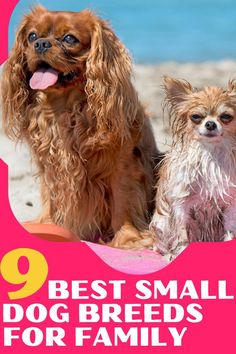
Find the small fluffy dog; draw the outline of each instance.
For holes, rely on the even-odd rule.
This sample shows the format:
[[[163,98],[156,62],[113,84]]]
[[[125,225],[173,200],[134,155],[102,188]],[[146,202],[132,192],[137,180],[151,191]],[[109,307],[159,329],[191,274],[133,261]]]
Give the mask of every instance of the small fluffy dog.
[[[163,161],[159,173],[159,182],[157,186],[156,203],[156,210],[150,227],[157,237],[157,247],[164,253],[171,253],[179,247],[192,241],[222,241],[236,235],[236,86],[235,82],[230,82],[226,91],[217,87],[207,87],[201,90],[194,89],[188,82],[165,77],[164,82],[167,104],[170,109],[170,119],[173,138],[172,148]]]
[[[41,222],[53,222],[68,228],[83,239],[95,241],[102,237],[105,242],[110,241],[112,246],[134,248],[150,247],[153,241],[148,229],[148,225],[154,199],[152,186],[154,182],[153,170],[158,154],[149,121],[140,103],[136,92],[131,82],[131,60],[125,48],[106,22],[87,10],[78,13],[72,12],[52,12],[39,6],[25,16],[18,31],[13,49],[4,67],[2,87],[3,122],[8,136],[27,142],[37,165],[42,187],[43,212],[40,218]]]

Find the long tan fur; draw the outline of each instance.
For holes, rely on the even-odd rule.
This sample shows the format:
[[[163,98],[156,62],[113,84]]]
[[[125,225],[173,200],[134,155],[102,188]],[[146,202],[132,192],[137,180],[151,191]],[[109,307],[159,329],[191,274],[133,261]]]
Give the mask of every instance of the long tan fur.
[[[236,98],[235,83],[231,81],[226,89],[215,87],[206,87],[202,89],[194,89],[188,82],[168,77],[164,77],[164,87],[166,95],[166,100],[170,115],[170,123],[173,140],[172,147],[163,160],[158,172],[159,176],[156,197],[156,209],[150,227],[156,235],[158,249],[164,253],[178,253],[182,247],[193,241],[223,241],[236,236],[236,225],[235,221],[236,201]],[[215,127],[208,130],[209,123]]]

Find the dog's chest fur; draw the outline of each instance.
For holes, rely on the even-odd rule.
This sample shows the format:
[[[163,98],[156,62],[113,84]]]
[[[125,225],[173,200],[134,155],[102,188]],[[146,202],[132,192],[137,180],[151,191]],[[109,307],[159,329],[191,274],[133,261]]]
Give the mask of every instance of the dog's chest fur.
[[[81,236],[86,238],[88,234],[95,238],[100,234],[106,232],[105,236],[109,236],[109,229],[110,225],[106,224],[106,220],[110,220],[110,206],[111,200],[107,199],[111,194],[110,188],[111,184],[111,167],[114,163],[112,148],[101,148],[92,144],[89,134],[93,128],[89,121],[89,118],[82,112],[83,106],[81,104],[66,110],[60,110],[61,106],[56,110],[49,106],[44,105],[44,109],[37,112],[33,115],[28,128],[30,142],[36,162],[40,169],[40,174],[43,187],[42,194],[46,193],[45,188],[49,191],[50,197],[50,214],[53,215],[53,222],[66,226],[73,231]],[[66,221],[70,219],[70,224]]]
[[[194,227],[194,237],[198,240],[212,240],[219,235],[223,235],[223,213],[236,197],[236,170],[235,151],[232,142],[226,142],[220,146],[205,145],[195,142],[185,149],[181,149],[177,146],[169,157],[170,175],[167,197],[173,205],[173,210],[178,211],[180,206],[184,208],[185,212],[189,214],[191,218],[190,220],[196,222],[198,227]],[[199,230],[198,235],[195,234]]]

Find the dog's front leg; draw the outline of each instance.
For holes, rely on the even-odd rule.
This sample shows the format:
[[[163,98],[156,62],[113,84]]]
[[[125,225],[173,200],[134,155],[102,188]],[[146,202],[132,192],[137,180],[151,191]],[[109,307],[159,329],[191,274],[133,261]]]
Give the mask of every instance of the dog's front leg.
[[[113,197],[111,211],[111,224],[114,234],[113,240],[108,244],[113,247],[128,249],[153,249],[155,240],[148,228],[147,216],[145,214],[147,211],[147,204],[145,201],[146,196],[144,190],[140,184],[140,190],[136,191],[132,190],[133,185],[129,184],[130,181],[125,182],[125,184],[117,183],[117,179],[115,179],[112,190],[112,195]],[[123,179],[121,176],[119,182]]]
[[[168,254],[170,252],[170,248],[172,248],[172,232],[170,224],[170,215],[162,215],[160,214],[156,211],[153,216],[152,220],[149,227],[155,238],[155,249],[157,250],[164,255],[164,254]]]
[[[190,241],[190,236],[193,231],[190,226],[191,222],[191,218],[190,214],[191,204],[188,200],[182,200],[180,199],[173,203],[171,210],[170,219],[171,239],[170,251],[174,256],[174,257],[181,253],[186,247]]]
[[[188,209],[183,201],[174,203],[170,203],[169,212],[164,215],[162,215],[156,211],[153,217],[150,225],[150,229],[154,234],[156,238],[156,247],[162,254],[169,255],[171,259],[173,255],[177,255],[185,248],[188,243],[187,227],[188,223],[189,216]]]

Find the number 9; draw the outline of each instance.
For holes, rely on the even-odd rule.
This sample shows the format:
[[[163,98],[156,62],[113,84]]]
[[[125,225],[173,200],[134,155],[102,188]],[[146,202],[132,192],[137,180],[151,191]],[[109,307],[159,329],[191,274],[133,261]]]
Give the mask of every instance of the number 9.
[[[46,260],[44,256],[39,252],[35,250],[26,248],[20,248],[11,251],[3,256],[0,266],[0,271],[5,281],[12,284],[23,284],[22,288],[14,292],[8,292],[9,300],[21,299],[30,296],[39,290],[44,284],[48,274],[48,265]],[[28,261],[28,271],[24,274],[20,272],[19,267],[19,261],[21,257],[26,257]]]

